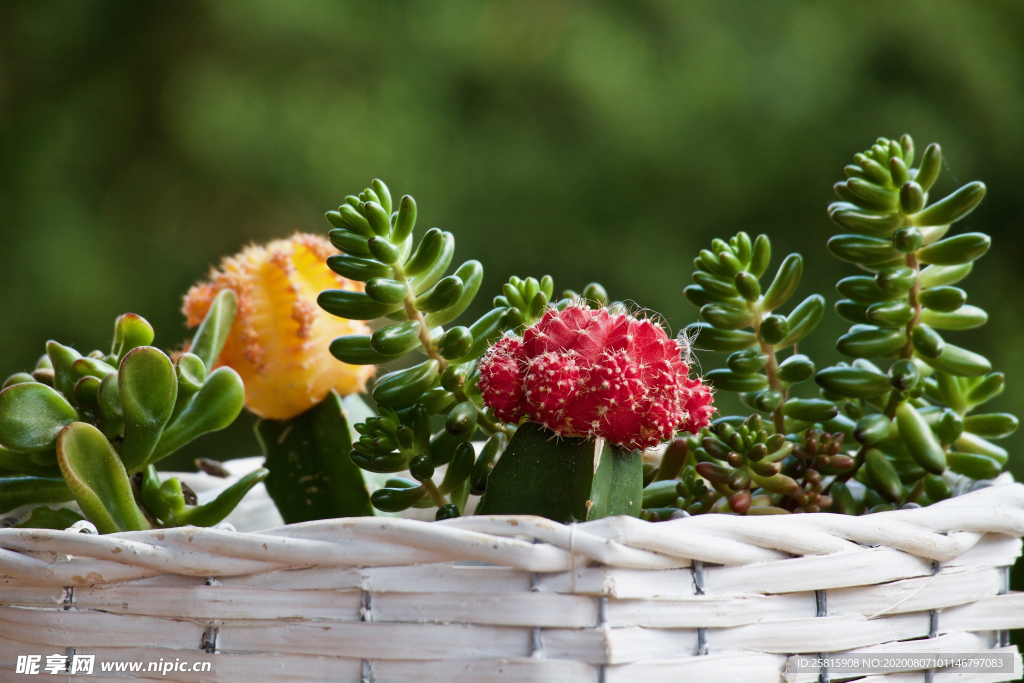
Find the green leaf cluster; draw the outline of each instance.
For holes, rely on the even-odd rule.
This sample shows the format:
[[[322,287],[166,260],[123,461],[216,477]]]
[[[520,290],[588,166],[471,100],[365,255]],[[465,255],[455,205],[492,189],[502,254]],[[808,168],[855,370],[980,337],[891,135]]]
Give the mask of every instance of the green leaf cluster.
[[[696,348],[729,353],[725,368],[713,370],[704,378],[718,389],[737,392],[742,402],[753,410],[773,415],[776,431],[784,432],[782,406],[785,393],[790,386],[809,380],[814,375],[815,366],[807,356],[796,352],[796,345],[810,334],[820,321],[825,307],[824,298],[816,294],[810,295],[784,316],[778,312],[797,291],[804,263],[800,254],[788,254],[767,287],[762,289],[761,280],[771,262],[771,242],[765,234],[753,240],[743,231],[727,241],[717,239],[695,259],[694,284],[685,288],[684,294],[688,301],[699,308],[702,321],[689,326],[686,331]],[[780,362],[783,352],[789,355]]]
[[[179,354],[176,361],[152,344],[155,332],[146,320],[132,313],[119,316],[110,352],[94,351],[84,356],[72,348],[50,340],[33,373],[18,373],[7,379],[0,394],[0,513],[31,503],[51,504],[76,500],[87,519],[102,533],[191,524],[204,527],[220,522],[267,472],[262,468],[246,476],[213,501],[202,506],[190,505],[176,477],[161,482],[153,465],[201,435],[228,427],[242,410],[245,390],[237,373],[226,367],[213,369],[235,314],[235,293],[225,289],[215,299],[191,346],[193,352]],[[31,513],[36,526],[48,519],[62,525],[69,514]]]
[[[941,200],[930,203],[929,193],[941,169],[941,149],[929,144],[916,167],[914,142],[907,134],[898,141],[881,138],[845,168],[846,179],[833,187],[840,200],[827,207],[831,221],[844,231],[828,240],[828,251],[841,260],[858,266],[863,273],[840,279],[835,312],[853,325],[836,342],[837,351],[851,359],[817,371],[810,359],[795,352],[779,364],[775,354],[800,340],[820,320],[825,299],[812,294],[787,317],[770,314],[797,289],[800,256],[788,256],[771,286],[762,294],[759,281],[769,254],[767,237],[752,241],[742,232],[727,242],[717,240],[696,259],[695,285],[685,288],[686,298],[699,308],[704,322],[690,326],[698,347],[728,353],[726,368],[708,372],[705,378],[720,390],[739,392],[741,401],[757,412],[750,417],[726,416],[690,443],[697,471],[721,496],[711,510],[756,511],[750,502],[767,495],[770,507],[792,512],[827,510],[850,514],[930,504],[999,474],[1009,455],[992,441],[1009,435],[1019,426],[1016,416],[1002,413],[971,413],[1003,391],[1004,379],[983,356],[947,342],[943,333],[972,329],[987,322],[986,311],[966,303],[968,294],[958,286],[990,247],[990,237],[976,231],[949,236],[950,226],[965,217],[983,200],[985,185],[971,182]],[[761,449],[783,442],[792,448],[779,462],[780,472],[798,487],[792,491],[765,485],[766,459]],[[788,387],[813,376],[821,398],[793,397]]]
[[[463,513],[469,495],[482,495],[490,472],[516,427],[500,423],[484,406],[476,388],[478,359],[505,331],[522,329],[539,319],[550,305],[567,306],[569,298],[554,302],[552,278],[510,278],[493,302],[493,308],[471,324],[445,327],[460,318],[478,293],[484,273],[479,261],[468,260],[448,275],[455,254],[455,237],[434,227],[415,240],[417,205],[407,194],[394,207],[390,191],[382,181],[374,180],[370,187],[325,216],[333,227],[328,236],[341,253],[328,258],[327,266],[344,277],[364,283],[364,291],[326,290],[317,299],[326,312],[349,319],[381,320],[384,324],[369,335],[346,335],[333,340],[329,349],[336,358],[350,364],[383,364],[403,360],[402,367],[380,376],[371,392],[379,413],[354,425],[359,437],[352,445],[351,458],[360,468],[374,473],[395,474],[408,470],[412,478],[392,477],[370,499],[376,510],[396,512],[415,506],[436,507],[439,520]],[[608,300],[603,288],[593,283],[583,293],[596,306]],[[479,456],[470,443],[481,431],[487,437]],[[441,482],[434,482],[435,467],[447,467]]]

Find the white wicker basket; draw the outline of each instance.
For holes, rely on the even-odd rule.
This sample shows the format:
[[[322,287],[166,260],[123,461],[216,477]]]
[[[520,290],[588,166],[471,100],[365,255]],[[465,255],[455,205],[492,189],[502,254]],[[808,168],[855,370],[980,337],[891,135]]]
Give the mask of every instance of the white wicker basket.
[[[394,518],[340,519],[286,526],[255,533],[189,528],[99,536],[62,531],[0,529],[0,632],[0,680],[32,680],[13,673],[18,655],[95,654],[97,661],[210,661],[210,672],[103,674],[61,680],[122,680],[131,676],[172,681],[473,681],[737,683],[828,680],[816,672],[793,673],[793,653],[917,653],[1010,652],[1015,663],[1014,674],[907,673],[855,678],[864,681],[1004,681],[1021,677],[1020,656],[1006,641],[1005,630],[1024,627],[1024,594],[1007,593],[1008,568],[1020,554],[1024,523],[1024,488],[1005,475],[991,486],[926,508],[855,517],[826,514],[762,517],[711,515],[656,524],[616,517],[570,526],[531,517],[467,517],[436,523]]]

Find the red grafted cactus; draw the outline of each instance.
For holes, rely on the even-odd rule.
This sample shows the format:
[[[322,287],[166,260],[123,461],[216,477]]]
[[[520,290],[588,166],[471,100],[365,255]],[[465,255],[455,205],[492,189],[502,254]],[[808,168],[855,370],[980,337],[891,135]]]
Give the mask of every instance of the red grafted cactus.
[[[594,310],[582,305],[571,305],[561,311],[550,309],[538,323],[526,329],[522,339],[508,335],[495,343],[481,361],[479,386],[485,402],[503,421],[516,422],[525,416],[561,436],[600,436],[611,442],[632,449],[649,448],[670,437],[678,430],[695,432],[707,424],[713,409],[711,390],[698,379],[689,379],[689,366],[678,341],[669,337],[658,323],[624,314],[611,314],[605,308]]]

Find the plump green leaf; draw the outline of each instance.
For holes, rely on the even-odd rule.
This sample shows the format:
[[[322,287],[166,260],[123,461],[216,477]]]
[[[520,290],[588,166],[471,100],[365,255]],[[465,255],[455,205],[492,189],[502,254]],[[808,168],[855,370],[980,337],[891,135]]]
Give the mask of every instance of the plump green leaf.
[[[366,257],[370,255],[366,237],[355,233],[343,227],[338,227],[340,228],[329,231],[328,236],[333,245],[341,251],[346,254],[359,257]],[[336,212],[327,212],[329,221],[331,214]],[[329,262],[327,267],[331,267]],[[331,257],[327,257],[329,261]]]
[[[915,350],[920,357],[925,358],[937,358],[945,351],[945,342],[941,336],[931,328],[925,325],[918,325],[913,328],[911,335],[912,342]]]
[[[394,271],[392,267],[374,259],[345,254],[328,256],[326,263],[332,271],[349,279],[365,282],[375,278],[394,278]]]
[[[29,455],[12,451],[0,446],[0,472],[29,475],[43,477],[60,477],[59,468],[56,464],[55,451],[52,459],[53,463],[40,464],[31,459]],[[48,454],[47,460],[51,459]]]
[[[975,386],[971,389],[966,398],[967,402],[972,406],[980,405],[1001,394],[1004,389],[1005,383],[1005,376],[1001,373],[993,373],[986,376]]]
[[[268,478],[269,472],[266,468],[258,468],[242,477],[220,493],[215,499],[202,505],[187,507],[175,516],[175,522],[180,525],[189,525],[201,527],[208,527],[216,525],[225,519],[237,506],[251,489]]]
[[[988,456],[978,454],[957,452],[953,451],[946,455],[949,467],[952,471],[966,476],[976,480],[985,480],[997,478],[1002,469],[1002,465],[994,459]]]
[[[892,301],[890,302],[882,302],[870,305],[865,311],[865,315],[870,323],[883,327],[895,328],[904,326],[914,318],[914,309],[904,302],[900,301]]]
[[[997,439],[1006,437],[1014,433],[1019,425],[1018,419],[1014,415],[1006,413],[991,413],[987,414],[970,415],[964,418],[964,429],[978,436],[988,439]]]
[[[403,282],[384,277],[374,277],[367,281],[364,290],[369,297],[380,303],[389,304],[395,304],[404,301],[408,291],[407,285]]]
[[[402,408],[410,406],[429,388],[437,378],[439,365],[436,360],[431,359],[412,367],[390,373],[379,380],[372,393],[374,400],[378,403],[393,408]]]
[[[914,226],[933,226],[950,224],[961,219],[971,212],[982,200],[986,192],[986,186],[981,182],[976,181],[963,186],[953,193],[933,204],[908,219]]]
[[[783,404],[782,409],[784,415],[799,420],[812,423],[825,421],[838,416],[838,410],[833,402],[821,399],[790,399]]]
[[[854,323],[867,325],[869,322],[866,316],[868,305],[847,299],[843,299],[836,302],[834,306],[835,312],[842,318]]]
[[[139,347],[151,345],[155,337],[155,333],[151,325],[142,317],[131,313],[127,313],[118,317],[115,322],[114,338],[111,353],[119,364],[130,351]]]
[[[397,243],[403,241],[412,234],[416,222],[417,212],[415,201],[411,196],[407,195],[402,197],[399,205],[398,212],[392,232],[392,240]]]
[[[840,228],[859,235],[877,237],[886,237],[904,224],[903,216],[898,213],[887,211],[873,211],[847,205],[830,212],[829,216]]]
[[[433,287],[444,275],[451,263],[454,255],[455,243],[454,238],[450,232],[442,232],[440,238],[440,247],[434,260],[426,266],[424,270],[412,276],[411,284],[414,294],[418,296]],[[408,267],[406,267],[406,274],[411,275]]]
[[[779,315],[769,315],[762,320],[759,331],[762,340],[769,345],[776,345],[781,343],[789,333],[789,323],[785,316]]]
[[[883,358],[897,352],[906,345],[906,336],[901,330],[876,328],[853,331],[840,337],[835,347],[845,355],[856,358]]]
[[[62,395],[50,387],[40,383],[23,383],[13,385],[0,392],[0,445],[11,451],[25,453],[53,448],[58,434],[64,427],[78,419],[78,413]]]
[[[744,271],[740,271],[735,275],[734,280],[737,290],[746,301],[755,302],[761,296],[761,289],[757,278],[748,272]],[[700,288],[696,285],[692,287]]]
[[[86,423],[76,422],[63,429],[57,439],[57,453],[61,471],[67,484],[85,515],[102,533],[147,529],[151,526],[137,505],[124,467],[118,455],[106,437],[97,429]]]
[[[874,489],[885,499],[895,503],[901,499],[903,488],[898,475],[893,465],[882,452],[873,448],[866,450],[864,466],[869,479]]]
[[[801,255],[793,253],[787,256],[781,265],[772,283],[762,298],[759,305],[762,312],[771,312],[783,304],[792,296],[800,282],[803,266],[803,261]]]
[[[1007,450],[991,442],[984,438],[969,432],[964,431],[955,443],[955,450],[967,453],[973,453],[981,455],[985,455],[994,459],[1002,465],[1007,463],[1009,455]]]
[[[815,381],[819,386],[833,394],[850,398],[872,398],[888,393],[891,389],[887,375],[857,367],[832,366],[819,371],[815,376]]]
[[[370,335],[347,335],[333,339],[329,347],[330,353],[341,362],[353,365],[371,365],[385,363],[398,358],[403,354],[388,356],[382,354],[373,348]]]
[[[926,148],[921,162],[914,179],[922,188],[927,193],[937,178],[941,169],[941,150],[939,144],[933,143]]]
[[[942,312],[929,309],[922,310],[920,319],[922,323],[935,329],[950,330],[965,330],[979,327],[987,322],[989,316],[983,309],[969,305],[964,305],[953,312]]]
[[[74,401],[73,393],[75,385],[81,376],[74,369],[74,362],[82,357],[75,349],[60,344],[51,340],[46,345],[47,353],[53,368],[54,379],[53,387],[67,398],[70,402]]]
[[[863,417],[859,419],[853,432],[854,437],[858,443],[869,446],[877,444],[888,436],[891,426],[891,421],[889,417],[880,413],[874,413]]]
[[[471,333],[467,327],[461,326],[451,328],[444,333],[438,341],[438,353],[444,358],[448,360],[454,360],[463,357],[472,347],[474,341]]]
[[[935,287],[956,284],[968,276],[971,272],[973,268],[973,261],[959,265],[947,266],[932,265],[921,269],[919,277],[920,287],[924,290]]]
[[[480,288],[483,278],[483,267],[478,261],[472,260],[461,265],[454,275],[463,281],[462,291],[455,301],[441,310],[429,313],[425,317],[425,322],[429,328],[447,324],[460,316],[472,302]],[[538,290],[531,295],[529,303],[533,313],[534,304],[539,296],[544,303],[535,310],[538,315],[548,299]],[[594,291],[592,287],[596,282],[583,291],[585,296]]]
[[[687,334],[691,339],[695,338],[694,348],[728,353],[745,349],[750,347],[757,343],[757,338],[752,332],[743,330],[721,330],[707,323],[694,323],[686,327]]]
[[[36,381],[31,374],[22,372],[20,373],[15,373],[9,376],[0,387],[0,390],[5,389],[16,384],[31,382],[35,382]]]
[[[912,268],[902,265],[881,269],[875,274],[874,278],[877,285],[880,289],[893,295],[901,296],[909,291],[917,281],[918,277],[918,273]]]
[[[97,398],[98,404],[97,416],[98,420],[98,426],[108,438],[112,439],[121,434],[124,426],[124,416],[120,398],[118,374],[114,374],[104,378],[101,382]]]
[[[384,304],[374,300],[364,293],[343,289],[329,289],[323,291],[318,295],[317,302],[321,308],[332,315],[353,320],[371,320],[390,314],[403,308],[402,303]]]
[[[908,216],[917,213],[923,208],[925,200],[925,193],[919,184],[912,180],[908,180],[900,187],[900,212]]]
[[[62,477],[58,476],[45,477],[41,476],[17,475],[0,477],[0,514],[4,513],[30,503],[60,503],[72,500],[74,496]]]
[[[121,446],[121,457],[126,469],[133,471],[141,467],[149,460],[173,412],[177,393],[176,372],[169,358],[156,347],[138,347],[125,355],[118,372],[118,387],[124,419],[124,439]]]
[[[925,419],[918,412],[914,406],[907,402],[901,402],[896,409],[896,422],[900,436],[911,456],[918,465],[933,474],[941,474],[946,468],[945,453]]]
[[[704,380],[709,383],[717,389],[738,392],[753,392],[767,388],[768,382],[766,376],[760,373],[748,374],[740,374],[727,369],[715,369],[705,374]]]
[[[244,405],[244,385],[238,374],[231,368],[225,366],[217,369],[209,376],[185,408],[164,430],[152,454],[145,462],[154,463],[172,453],[201,435],[222,429],[230,425],[240,413]]]
[[[902,254],[894,248],[890,240],[882,238],[857,235],[835,235],[828,241],[827,246],[830,252],[839,259],[850,263],[867,265],[884,264],[902,258]]]
[[[964,264],[976,260],[986,253],[991,244],[991,239],[983,233],[964,233],[934,243],[918,250],[916,256],[919,263],[946,266]]]
[[[40,505],[28,511],[13,527],[24,529],[46,529],[63,530],[84,519],[81,515],[72,509],[63,507],[55,508],[45,505]]]
[[[815,370],[815,366],[809,357],[803,354],[794,354],[782,362],[778,367],[776,375],[779,380],[790,385],[802,382],[813,377]]]
[[[739,330],[750,326],[754,321],[754,314],[746,305],[729,302],[721,302],[709,303],[701,308],[700,314],[703,319],[717,328],[725,330]]]
[[[962,348],[946,343],[941,355],[936,358],[922,357],[923,361],[935,369],[949,374],[961,377],[976,377],[984,375],[991,371],[991,364],[985,357]]]
[[[917,296],[917,300],[922,306],[935,312],[954,312],[965,304],[967,296],[965,291],[957,287],[945,286],[940,286],[922,290]]]
[[[755,348],[752,348],[732,353],[726,360],[727,367],[736,374],[750,374],[758,372],[764,367],[768,360],[768,355]]]
[[[835,287],[840,294],[860,304],[870,304],[897,299],[902,293],[886,291],[880,288],[876,282],[876,278],[868,276],[852,276],[841,279]]]
[[[193,337],[189,351],[201,359],[208,371],[212,369],[220,355],[232,327],[237,309],[237,295],[231,289],[222,289],[215,297],[206,316]]]

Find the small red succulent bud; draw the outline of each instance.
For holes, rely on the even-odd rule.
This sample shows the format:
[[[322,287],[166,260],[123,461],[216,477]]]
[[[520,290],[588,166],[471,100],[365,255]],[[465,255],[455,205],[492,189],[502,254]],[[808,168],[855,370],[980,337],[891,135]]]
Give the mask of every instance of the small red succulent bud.
[[[522,415],[521,401],[523,396],[523,374],[519,361],[522,350],[522,343],[517,337],[505,336],[489,348],[481,363],[481,376],[477,385],[482,394],[485,404],[493,408],[495,416],[505,422],[518,422]],[[486,366],[487,372],[482,372]]]
[[[689,379],[689,367],[679,341],[670,339],[658,323],[624,314],[612,314],[608,311],[575,304],[560,311],[551,308],[537,323],[525,330],[522,340],[509,335],[495,343],[481,361],[479,386],[485,403],[494,409],[496,417],[513,423],[525,415],[560,436],[598,436],[631,449],[649,448],[671,437],[678,430],[694,432],[707,425],[713,410],[711,389],[699,379]]]

